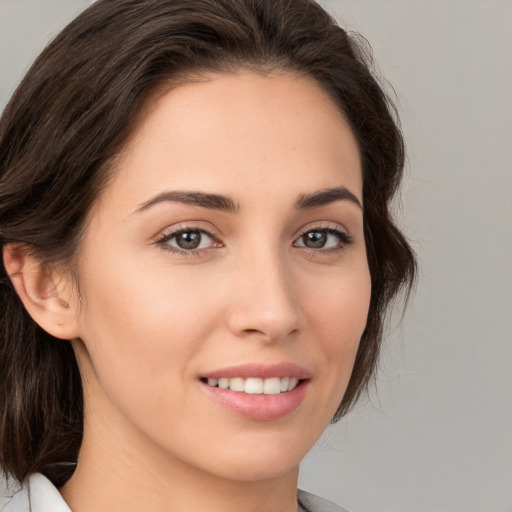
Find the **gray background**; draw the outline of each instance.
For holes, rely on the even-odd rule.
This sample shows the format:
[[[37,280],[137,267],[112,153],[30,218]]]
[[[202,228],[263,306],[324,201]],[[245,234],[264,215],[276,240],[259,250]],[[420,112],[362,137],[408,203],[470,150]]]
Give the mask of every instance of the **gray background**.
[[[383,75],[392,83],[400,99],[399,107],[408,144],[409,160],[401,204],[397,204],[397,217],[419,253],[421,268],[419,286],[402,327],[389,329],[376,389],[347,418],[327,432],[303,464],[301,486],[342,504],[354,512],[438,512],[485,512],[512,511],[512,322],[512,226],[512,11],[511,0],[332,0],[322,2],[347,28],[360,31],[370,40]],[[0,107],[4,106],[14,87],[45,43],[90,0],[0,0]]]

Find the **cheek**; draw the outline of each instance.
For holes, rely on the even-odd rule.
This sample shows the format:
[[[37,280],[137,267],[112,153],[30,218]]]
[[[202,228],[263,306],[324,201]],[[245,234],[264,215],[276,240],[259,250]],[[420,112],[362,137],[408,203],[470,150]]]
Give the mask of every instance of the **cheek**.
[[[371,293],[371,280],[366,261],[362,259],[356,264],[346,266],[346,270],[340,273],[339,278],[327,280],[320,291],[311,295],[308,305],[308,322],[312,331],[316,333],[317,342],[321,347],[319,353],[322,358],[322,364],[326,371],[333,387],[338,388],[336,393],[340,400],[350,379],[359,343],[366,326]]]
[[[215,312],[211,309],[215,301],[214,294],[191,285],[191,276],[177,272],[173,273],[151,272],[150,267],[139,268],[126,257],[116,265],[108,265],[106,261],[96,267],[92,265],[87,269],[87,287],[84,291],[86,302],[81,320],[83,340],[88,351],[95,372],[105,392],[120,397],[129,389],[132,398],[140,397],[139,402],[145,403],[144,395],[152,385],[151,394],[158,395],[183,378],[189,367],[188,363],[200,349],[214,321]]]
[[[318,327],[323,333],[322,339],[330,340],[333,350],[344,350],[343,344],[349,345],[358,344],[366,325],[371,293],[371,281],[369,272],[365,259],[354,265],[348,265],[337,275],[325,279],[323,285],[316,293],[311,293],[310,308],[310,322]],[[336,339],[340,343],[333,343]]]

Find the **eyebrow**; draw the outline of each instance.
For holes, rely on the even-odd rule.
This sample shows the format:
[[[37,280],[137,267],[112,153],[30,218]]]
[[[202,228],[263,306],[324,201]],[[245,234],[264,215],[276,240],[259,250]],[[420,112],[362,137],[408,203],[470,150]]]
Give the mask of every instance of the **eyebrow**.
[[[189,205],[198,206],[210,209],[220,210],[232,212],[239,210],[239,205],[237,204],[229,197],[215,194],[191,191],[168,191],[157,195],[140,205],[136,212],[141,212],[159,203],[166,202],[177,202]]]
[[[362,210],[362,205],[358,198],[349,190],[343,186],[325,189],[313,193],[300,196],[295,205],[297,209],[307,209],[320,207],[328,205],[336,201],[347,200],[357,205]]]
[[[217,210],[232,212],[238,211],[241,207],[234,200],[227,196],[216,194],[191,191],[167,191],[157,195],[140,205],[136,212],[142,212],[157,204],[164,202],[175,202]],[[355,204],[362,209],[362,206],[358,198],[344,186],[330,188],[299,196],[295,204],[295,208],[299,210],[310,209],[325,206],[337,201],[343,200],[347,200]]]

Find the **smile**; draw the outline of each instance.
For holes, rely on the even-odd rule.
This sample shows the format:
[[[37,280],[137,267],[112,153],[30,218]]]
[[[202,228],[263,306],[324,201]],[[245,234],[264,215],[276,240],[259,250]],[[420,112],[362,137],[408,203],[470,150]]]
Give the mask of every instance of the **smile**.
[[[215,402],[220,406],[238,415],[251,420],[264,421],[271,421],[288,415],[299,408],[311,388],[312,374],[307,368],[286,362],[269,364],[251,363],[221,368],[199,375],[200,388]]]
[[[232,391],[249,394],[256,394],[275,395],[291,391],[297,387],[299,379],[292,377],[278,377],[264,378],[253,377],[245,378],[238,377],[232,378],[223,377],[221,378],[208,378],[206,381],[209,386]]]

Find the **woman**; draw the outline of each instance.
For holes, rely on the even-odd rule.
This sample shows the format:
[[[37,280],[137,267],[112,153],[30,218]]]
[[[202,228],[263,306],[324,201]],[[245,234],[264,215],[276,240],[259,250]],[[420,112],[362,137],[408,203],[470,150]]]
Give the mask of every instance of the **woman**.
[[[0,235],[3,248],[1,321],[0,458],[4,472],[12,475],[3,510],[99,510],[250,511],[334,510],[333,505],[296,489],[299,463],[331,420],[341,418],[364,390],[376,367],[385,310],[400,289],[411,285],[415,267],[412,251],[390,217],[389,203],[400,182],[404,158],[403,142],[389,103],[370,71],[363,50],[312,0],[99,0],[72,22],[39,57],[10,101],[0,124]]]

